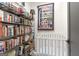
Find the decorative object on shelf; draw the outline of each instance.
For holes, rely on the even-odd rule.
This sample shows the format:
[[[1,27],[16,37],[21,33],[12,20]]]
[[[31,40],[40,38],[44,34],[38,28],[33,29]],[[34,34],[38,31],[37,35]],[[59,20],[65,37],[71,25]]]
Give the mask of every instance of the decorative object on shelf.
[[[35,14],[35,10],[33,8],[32,10],[31,8],[29,17],[33,20],[33,15]]]
[[[20,6],[17,10],[17,11],[19,14],[23,14],[24,12],[22,8]]]
[[[51,4],[46,4],[38,6],[38,30],[54,30],[54,3],[49,3]]]

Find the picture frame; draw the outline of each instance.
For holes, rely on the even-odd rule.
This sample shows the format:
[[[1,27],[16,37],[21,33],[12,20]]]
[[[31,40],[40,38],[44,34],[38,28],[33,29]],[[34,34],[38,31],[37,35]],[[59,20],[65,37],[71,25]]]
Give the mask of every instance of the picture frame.
[[[38,10],[38,30],[54,30],[54,3],[49,3],[51,4],[45,4],[37,6]]]

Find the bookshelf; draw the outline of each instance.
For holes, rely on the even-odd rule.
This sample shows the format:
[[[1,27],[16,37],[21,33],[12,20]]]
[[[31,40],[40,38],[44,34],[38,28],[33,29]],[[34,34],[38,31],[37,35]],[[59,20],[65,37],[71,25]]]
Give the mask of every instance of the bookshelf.
[[[32,18],[23,14],[24,13],[21,13],[16,10],[18,7],[16,7],[11,3],[7,2],[9,3],[2,3],[4,2],[0,3],[0,31],[1,29],[0,36],[0,55],[3,54],[5,56],[6,53],[8,57],[8,53],[12,51],[13,50],[15,50],[15,56],[17,56],[25,53],[22,52],[22,51],[26,52],[26,51],[30,51],[26,54],[30,54],[31,50],[30,52],[31,47],[30,49],[31,44],[28,43],[32,41],[31,40],[30,38],[32,33],[32,28],[31,30],[32,25],[31,22]],[[26,42],[25,38],[26,40],[26,37],[24,36],[28,35],[29,37]],[[24,23],[24,22],[28,22],[29,23]],[[19,51],[19,50],[20,47],[20,50],[23,50],[21,51]]]

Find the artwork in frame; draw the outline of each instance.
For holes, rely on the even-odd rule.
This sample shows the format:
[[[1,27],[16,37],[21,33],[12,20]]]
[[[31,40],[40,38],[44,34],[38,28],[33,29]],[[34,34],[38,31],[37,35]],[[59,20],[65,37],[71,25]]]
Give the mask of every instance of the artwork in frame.
[[[54,30],[54,3],[49,3],[51,4],[46,4],[38,6],[38,30]]]

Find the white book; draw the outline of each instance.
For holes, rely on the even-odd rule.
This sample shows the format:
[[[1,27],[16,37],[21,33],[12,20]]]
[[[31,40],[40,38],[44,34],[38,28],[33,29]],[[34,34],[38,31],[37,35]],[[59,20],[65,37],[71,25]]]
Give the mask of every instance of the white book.
[[[13,26],[9,25],[11,26],[8,26],[8,36],[13,36],[14,34],[14,30]]]
[[[0,12],[0,17],[2,17],[2,21],[4,21],[4,13],[1,9]]]

